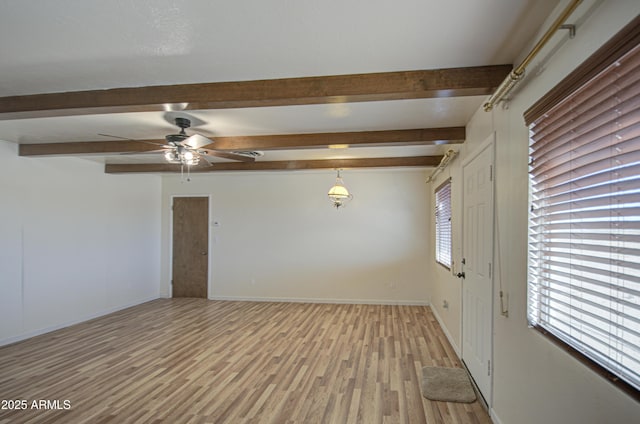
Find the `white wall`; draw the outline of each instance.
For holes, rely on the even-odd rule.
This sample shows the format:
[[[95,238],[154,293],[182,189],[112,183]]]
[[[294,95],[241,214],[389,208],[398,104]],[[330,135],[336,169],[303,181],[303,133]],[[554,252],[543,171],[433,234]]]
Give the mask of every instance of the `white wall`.
[[[17,156],[17,145],[0,140],[0,344],[4,344],[97,316],[159,296],[160,244],[160,178],[156,176],[116,176],[104,174],[104,165],[76,158],[26,158]]]
[[[527,191],[528,133],[522,113],[640,12],[640,2],[633,0],[585,1],[579,12],[589,11],[587,17],[578,25],[576,38],[565,43],[551,57],[549,48],[540,57],[546,61],[532,64],[528,77],[506,109],[499,105],[491,114],[478,110],[467,127],[467,140],[460,159],[456,160],[450,170],[453,180],[454,261],[460,261],[460,203],[460,165],[492,132],[496,131],[496,226],[494,304],[493,326],[494,330],[494,380],[492,413],[496,421],[506,424],[551,423],[635,423],[640,415],[640,404],[527,326],[526,316],[527,258]],[[437,271],[431,290],[433,306],[456,344],[460,346],[460,281],[447,273]],[[501,316],[498,296],[500,280],[508,297],[509,317]],[[440,305],[446,297],[452,307],[445,311]],[[557,13],[568,1],[562,1]],[[555,36],[555,43],[563,37]],[[433,185],[439,184],[444,174]]]
[[[169,253],[170,203],[172,194],[206,194],[212,197],[212,219],[220,222],[220,227],[212,227],[211,270],[212,288],[210,298],[235,299],[286,299],[290,300],[393,303],[426,303],[431,253],[428,238],[430,209],[424,170],[349,170],[342,172],[345,183],[355,198],[345,209],[333,209],[325,194],[335,181],[335,171],[328,170],[266,173],[196,174],[190,183],[181,183],[179,176],[163,176],[162,296],[169,296]]]

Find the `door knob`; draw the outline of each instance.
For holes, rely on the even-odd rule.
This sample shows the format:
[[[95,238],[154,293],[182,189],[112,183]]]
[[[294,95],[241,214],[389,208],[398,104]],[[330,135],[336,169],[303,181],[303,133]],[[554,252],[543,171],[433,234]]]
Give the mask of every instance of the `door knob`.
[[[465,272],[460,272],[455,275],[459,278],[460,278],[464,279],[465,277]]]
[[[206,251],[202,251],[201,254],[201,255],[206,256],[207,254],[207,252]]]

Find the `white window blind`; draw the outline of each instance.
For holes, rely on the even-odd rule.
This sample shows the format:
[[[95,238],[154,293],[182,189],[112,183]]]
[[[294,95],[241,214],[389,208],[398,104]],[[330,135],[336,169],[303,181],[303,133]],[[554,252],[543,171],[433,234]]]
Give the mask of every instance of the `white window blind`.
[[[529,281],[528,318],[531,325],[552,335],[572,348],[573,354],[582,355],[606,370],[612,380],[620,378],[636,392],[640,387],[640,47],[636,45],[552,107],[530,121],[530,184],[532,201],[529,230]]]
[[[451,265],[451,181],[448,179],[436,189],[435,195],[436,199],[435,211],[436,233],[436,261],[450,269]]]

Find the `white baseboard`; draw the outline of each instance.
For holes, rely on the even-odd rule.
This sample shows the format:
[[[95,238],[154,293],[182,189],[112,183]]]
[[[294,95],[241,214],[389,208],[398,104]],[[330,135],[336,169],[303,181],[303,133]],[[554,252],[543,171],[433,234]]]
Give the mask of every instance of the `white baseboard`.
[[[157,295],[152,297],[146,298],[122,305],[104,310],[100,312],[88,315],[78,319],[73,320],[52,326],[43,328],[3,339],[0,339],[0,346],[4,346],[57,330],[103,316],[121,310],[154,300],[159,299]]]
[[[445,335],[455,352],[459,359],[461,360],[461,351],[453,339],[453,338],[439,315],[437,311],[437,309],[432,306],[431,309],[435,317],[443,331]]]
[[[213,296],[208,298],[211,300],[242,301],[267,302],[280,302],[303,303],[320,303],[343,304],[360,304],[383,305],[396,305],[419,306],[428,306],[428,301],[404,300],[396,300],[392,301],[387,299],[347,299],[325,298],[291,298],[287,297],[283,298],[261,297],[226,296]]]

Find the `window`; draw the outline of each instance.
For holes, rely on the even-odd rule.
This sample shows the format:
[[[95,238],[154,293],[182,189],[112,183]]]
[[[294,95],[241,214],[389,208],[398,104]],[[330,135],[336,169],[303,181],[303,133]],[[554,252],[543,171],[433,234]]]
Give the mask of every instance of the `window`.
[[[436,189],[435,194],[436,199],[435,212],[436,234],[436,261],[449,269],[451,266],[451,180],[448,179]]]
[[[530,129],[530,180],[531,210],[529,224],[528,318],[531,325],[638,399],[640,386],[640,47],[638,41],[640,21],[633,23],[614,38],[524,114]]]

